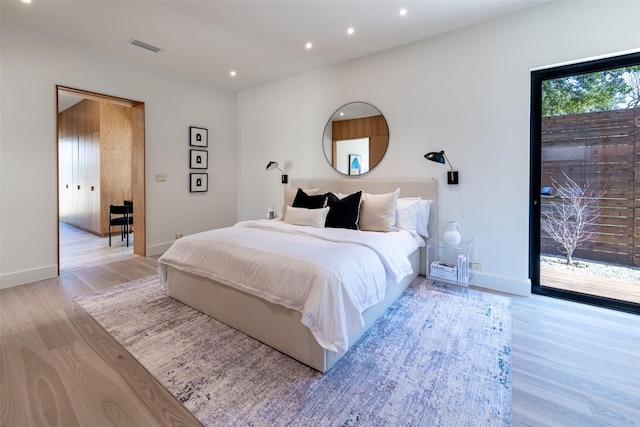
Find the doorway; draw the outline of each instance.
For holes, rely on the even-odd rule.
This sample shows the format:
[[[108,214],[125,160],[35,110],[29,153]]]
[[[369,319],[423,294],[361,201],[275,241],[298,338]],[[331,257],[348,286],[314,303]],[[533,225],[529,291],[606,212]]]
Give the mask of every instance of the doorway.
[[[533,293],[563,298],[640,314],[640,128],[636,127],[640,120],[640,53],[626,55],[551,68],[532,72],[531,95],[530,269]]]
[[[130,143],[125,156],[115,157],[115,161],[123,160],[130,183],[130,199],[133,203],[135,213],[133,227],[135,234],[133,241],[133,255],[146,256],[146,219],[145,196],[145,132],[144,128],[145,116],[144,103],[135,101],[58,85],[56,100],[56,113],[65,102],[67,107],[77,102],[92,101],[92,105],[103,106],[105,111],[118,110],[126,110],[128,126],[127,137]],[[73,189],[78,189],[78,195],[74,195],[74,201],[71,206],[88,210],[99,210],[88,215],[92,218],[84,222],[89,225],[80,227],[90,231],[99,239],[100,234],[104,236],[108,228],[108,205],[113,202],[101,196],[101,184],[84,182],[85,186],[80,183],[74,184]],[[58,148],[58,220],[59,225],[63,215],[73,211],[65,199],[63,191],[69,183],[62,183],[60,159],[68,154],[67,149],[60,142],[66,123],[61,121],[61,115],[57,113],[57,125],[56,144]],[[92,129],[81,128],[78,134],[86,135],[86,143],[77,151],[89,159],[94,152],[100,149],[100,134]],[[99,165],[83,164],[77,168],[82,172],[100,169]],[[58,234],[58,274],[60,274],[61,236],[59,227]],[[108,129],[109,114],[101,116],[99,111],[97,120],[104,120]],[[88,251],[96,242],[87,245]],[[65,138],[69,142],[73,143],[73,138]],[[72,233],[76,237],[83,233]],[[86,190],[80,196],[80,189]],[[79,239],[86,243],[87,239]],[[69,231],[66,227],[63,232]],[[124,203],[120,199],[119,204]],[[103,246],[100,241],[98,245]]]

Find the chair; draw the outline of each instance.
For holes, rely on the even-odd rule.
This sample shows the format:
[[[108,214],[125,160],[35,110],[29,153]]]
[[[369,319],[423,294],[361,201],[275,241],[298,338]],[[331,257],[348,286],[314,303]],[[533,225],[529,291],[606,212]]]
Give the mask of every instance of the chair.
[[[111,227],[116,226],[121,226],[121,241],[124,239],[126,233],[126,244],[129,248],[129,227],[132,222],[133,218],[129,215],[131,208],[130,206],[110,205],[109,210],[109,246],[111,246]]]
[[[133,227],[133,201],[131,200],[123,200],[123,205],[129,207],[129,233],[133,233],[134,232]]]

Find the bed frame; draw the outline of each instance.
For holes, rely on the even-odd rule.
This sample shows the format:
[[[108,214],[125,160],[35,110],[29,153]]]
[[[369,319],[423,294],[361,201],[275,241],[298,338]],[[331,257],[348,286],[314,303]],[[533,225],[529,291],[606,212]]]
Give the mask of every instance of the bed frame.
[[[327,372],[346,352],[337,353],[324,349],[318,344],[308,328],[301,323],[301,314],[297,312],[203,277],[182,271],[171,267],[167,267],[167,289],[168,295],[231,326],[297,360],[321,372]],[[382,181],[360,180],[292,180],[292,188],[320,188],[321,192],[331,191],[350,193],[360,190],[373,194],[389,193],[400,187],[400,197],[418,197],[433,200],[428,227],[429,234],[434,236],[437,231],[437,184],[435,179],[426,180],[390,180]],[[353,346],[368,329],[404,291],[409,284],[420,274],[424,274],[425,264],[425,253],[424,248],[413,253],[410,257],[414,272],[399,284],[388,288],[385,300],[363,311],[365,327],[349,334],[349,347]]]

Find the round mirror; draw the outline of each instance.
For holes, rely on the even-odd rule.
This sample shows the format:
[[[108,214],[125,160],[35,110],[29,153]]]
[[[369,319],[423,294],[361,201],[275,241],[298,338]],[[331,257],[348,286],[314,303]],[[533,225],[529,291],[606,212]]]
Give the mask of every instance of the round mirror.
[[[389,140],[389,134],[387,122],[381,112],[375,107],[370,104],[362,102],[353,102],[340,107],[329,119],[325,127],[323,138],[323,148],[326,159],[335,170],[346,175],[362,175],[372,170],[380,163],[386,152]]]

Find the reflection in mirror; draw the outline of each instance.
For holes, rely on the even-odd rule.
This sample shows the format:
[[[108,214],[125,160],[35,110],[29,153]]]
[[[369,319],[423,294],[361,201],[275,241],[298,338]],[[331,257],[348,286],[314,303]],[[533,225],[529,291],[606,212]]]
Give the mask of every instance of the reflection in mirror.
[[[377,166],[384,156],[388,147],[389,135],[387,122],[381,112],[375,107],[370,104],[362,102],[353,102],[340,107],[330,118],[325,127],[323,138],[323,149],[327,160],[335,170],[346,175],[360,175],[368,172]]]

